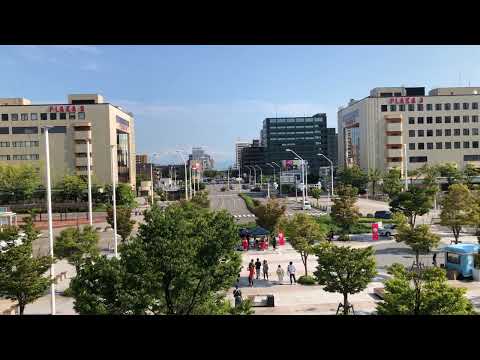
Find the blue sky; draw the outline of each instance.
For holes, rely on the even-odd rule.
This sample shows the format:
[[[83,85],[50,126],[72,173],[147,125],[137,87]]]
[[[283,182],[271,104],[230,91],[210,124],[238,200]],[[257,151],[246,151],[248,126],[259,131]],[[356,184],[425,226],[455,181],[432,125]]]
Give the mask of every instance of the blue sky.
[[[68,93],[95,92],[103,94],[108,101],[124,107],[135,114],[137,153],[160,153],[159,163],[178,161],[174,154],[175,149],[202,146],[213,155],[219,167],[233,163],[235,140],[258,138],[263,119],[272,116],[300,116],[326,112],[329,126],[336,127],[336,110],[351,98],[362,98],[368,95],[370,89],[379,86],[426,86],[427,90],[439,86],[480,85],[480,46],[101,46],[62,45],[58,46],[0,46],[0,66],[3,71],[0,83],[0,97],[26,97],[34,103],[64,103]]]

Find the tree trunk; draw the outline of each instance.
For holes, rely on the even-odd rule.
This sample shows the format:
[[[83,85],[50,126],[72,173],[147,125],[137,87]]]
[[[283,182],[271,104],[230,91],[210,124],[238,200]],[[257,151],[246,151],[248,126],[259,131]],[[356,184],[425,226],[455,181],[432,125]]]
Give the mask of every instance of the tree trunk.
[[[417,250],[415,255],[416,257],[416,263],[418,267],[419,265],[419,253]]]
[[[343,315],[348,315],[349,308],[348,307],[348,293],[344,293],[343,296],[344,296],[343,311]]]
[[[305,271],[305,276],[308,276],[307,265],[307,261],[308,255],[302,255],[302,261],[304,265]]]
[[[374,200],[375,198],[375,184],[377,183],[373,182],[372,183],[372,196]]]
[[[458,241],[460,230],[458,227],[454,226],[453,228],[453,232],[455,239],[455,244],[458,244]]]
[[[21,303],[19,303],[19,314],[22,315],[24,314],[25,306],[25,304]]]

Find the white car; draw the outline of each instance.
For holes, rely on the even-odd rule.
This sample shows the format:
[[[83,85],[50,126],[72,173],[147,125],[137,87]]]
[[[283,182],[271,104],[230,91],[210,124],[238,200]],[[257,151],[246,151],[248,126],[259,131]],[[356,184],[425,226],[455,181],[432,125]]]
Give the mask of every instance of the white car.
[[[303,205],[303,210],[310,210],[312,209],[311,204],[307,201],[305,201]]]
[[[392,224],[386,224],[386,225],[378,230],[379,236],[382,236],[389,237],[393,235],[397,234],[396,227],[396,225]]]

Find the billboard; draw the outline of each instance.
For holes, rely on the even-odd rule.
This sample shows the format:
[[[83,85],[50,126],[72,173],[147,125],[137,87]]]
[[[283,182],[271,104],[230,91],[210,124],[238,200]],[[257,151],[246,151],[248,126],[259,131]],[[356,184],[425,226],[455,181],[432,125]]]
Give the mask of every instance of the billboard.
[[[282,170],[285,171],[297,170],[301,170],[301,161],[299,160],[282,160],[281,165],[282,163]]]

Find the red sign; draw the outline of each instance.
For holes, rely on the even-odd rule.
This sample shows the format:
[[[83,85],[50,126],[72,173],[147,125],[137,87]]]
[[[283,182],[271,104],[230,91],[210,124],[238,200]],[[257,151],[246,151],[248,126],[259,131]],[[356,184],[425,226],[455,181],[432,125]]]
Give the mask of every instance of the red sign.
[[[279,243],[279,245],[285,245],[285,238],[283,233],[281,231],[278,235]]]
[[[392,104],[408,104],[423,103],[423,98],[421,97],[417,99],[414,97],[393,97],[389,98],[389,103]]]
[[[64,105],[57,106],[51,105],[49,108],[49,112],[59,112],[63,113],[64,112],[71,113],[79,111],[80,112],[84,112],[84,105],[81,105],[77,107],[74,105],[68,105],[64,106]]]
[[[372,240],[375,241],[379,240],[378,227],[378,223],[372,223]]]

